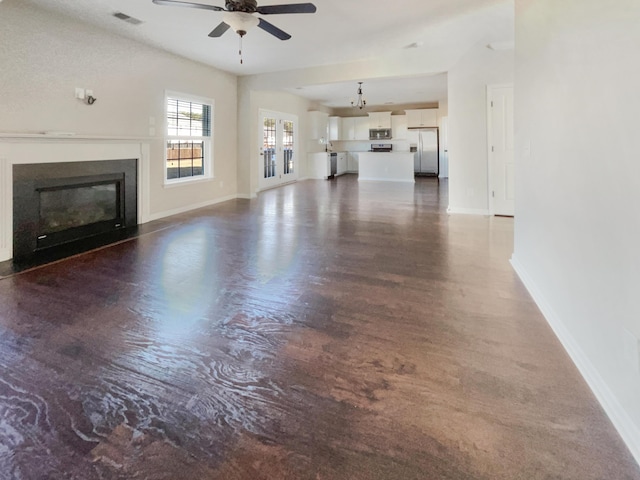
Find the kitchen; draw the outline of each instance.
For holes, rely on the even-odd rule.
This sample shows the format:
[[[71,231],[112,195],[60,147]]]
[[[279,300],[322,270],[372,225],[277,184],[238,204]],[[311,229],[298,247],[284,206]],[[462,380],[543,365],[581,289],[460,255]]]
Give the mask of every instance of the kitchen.
[[[414,176],[424,176],[444,178],[448,176],[448,164],[446,142],[447,119],[445,108],[407,108],[402,110],[393,111],[377,111],[357,116],[338,116],[319,111],[308,112],[310,128],[310,143],[318,149],[325,150],[309,154],[309,178],[328,179],[348,173],[359,174],[359,180],[414,182]]]

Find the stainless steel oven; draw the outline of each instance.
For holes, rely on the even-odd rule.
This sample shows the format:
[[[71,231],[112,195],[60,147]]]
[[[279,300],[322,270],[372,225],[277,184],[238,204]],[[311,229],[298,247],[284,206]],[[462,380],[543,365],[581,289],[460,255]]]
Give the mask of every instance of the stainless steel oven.
[[[371,152],[391,152],[392,150],[392,144],[371,144]]]

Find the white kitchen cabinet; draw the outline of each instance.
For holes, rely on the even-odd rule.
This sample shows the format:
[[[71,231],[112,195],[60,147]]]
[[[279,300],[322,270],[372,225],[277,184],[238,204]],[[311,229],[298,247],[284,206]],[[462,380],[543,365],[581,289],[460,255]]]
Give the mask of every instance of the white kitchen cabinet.
[[[340,140],[369,140],[369,118],[362,116],[360,117],[342,117],[341,136]]]
[[[330,175],[330,156],[325,152],[314,153],[308,154],[309,176],[310,178],[319,179],[327,179]]]
[[[341,175],[347,172],[347,163],[348,161],[346,152],[338,152],[337,157],[337,175]]]
[[[368,114],[369,118],[369,129],[385,129],[392,128],[391,121],[391,112],[371,112]]]
[[[355,117],[343,117],[342,120],[341,129],[340,140],[355,140]]]
[[[329,116],[326,112],[314,111],[308,112],[309,132],[309,140],[318,140],[322,139],[326,141],[328,133],[328,122]]]
[[[355,140],[369,140],[369,117],[355,117]]]
[[[328,123],[329,133],[328,137],[330,141],[337,141],[342,139],[341,136],[342,118],[335,116],[330,116],[328,119]]]
[[[392,136],[394,140],[405,140],[409,137],[407,135],[408,131],[407,115],[392,115],[391,118],[391,122]]]
[[[408,128],[433,127],[438,127],[438,108],[432,109],[424,109],[406,110]]]
[[[359,162],[358,153],[352,152],[348,152],[347,155],[347,171],[352,172],[358,172],[359,168]]]

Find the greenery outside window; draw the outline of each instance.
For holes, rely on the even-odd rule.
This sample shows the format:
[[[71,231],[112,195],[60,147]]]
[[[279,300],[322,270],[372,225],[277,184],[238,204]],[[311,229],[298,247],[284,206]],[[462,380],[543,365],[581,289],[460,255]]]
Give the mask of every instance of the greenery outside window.
[[[197,99],[178,94],[167,94],[166,101],[166,118],[167,126],[166,149],[166,182],[171,183],[193,179],[211,178],[213,174],[212,169],[212,117],[213,111],[212,102]]]

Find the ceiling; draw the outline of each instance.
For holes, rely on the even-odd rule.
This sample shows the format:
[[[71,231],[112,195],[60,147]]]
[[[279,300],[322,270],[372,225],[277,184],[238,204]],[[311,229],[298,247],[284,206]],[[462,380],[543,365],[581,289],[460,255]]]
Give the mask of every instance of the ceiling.
[[[71,17],[94,26],[241,76],[263,75],[304,69],[323,68],[328,72],[327,81],[318,82],[318,74],[309,81],[298,75],[289,83],[284,73],[280,88],[330,107],[348,106],[357,89],[357,81],[364,81],[363,88],[368,105],[426,103],[446,100],[446,73],[466,51],[478,43],[513,42],[513,0],[311,0],[317,7],[316,14],[267,15],[265,19],[293,36],[290,40],[282,41],[258,28],[251,29],[244,38],[242,44],[244,64],[240,64],[238,35],[229,30],[220,38],[208,38],[209,32],[222,21],[222,12],[154,4],[150,0],[22,0],[26,3]],[[143,22],[137,26],[118,19],[112,15],[120,11]],[[260,6],[294,3],[305,0],[257,0]],[[200,3],[224,7],[224,0],[192,0]],[[360,70],[365,78],[357,77]]]
[[[440,73],[431,75],[420,75],[405,77],[371,78],[363,81],[362,87],[363,95],[368,107],[384,107],[381,109],[392,109],[391,105],[405,105],[444,102],[447,98],[447,73]],[[327,107],[338,108],[350,107],[352,101],[357,102],[358,82],[348,81],[286,88],[286,90],[314,101]]]

